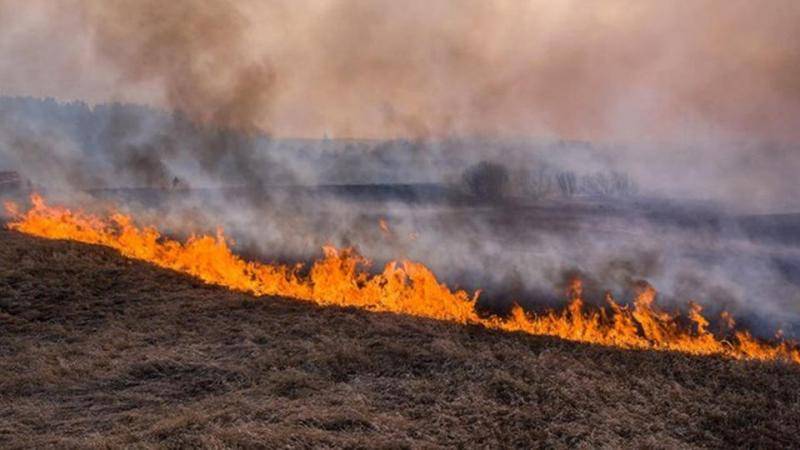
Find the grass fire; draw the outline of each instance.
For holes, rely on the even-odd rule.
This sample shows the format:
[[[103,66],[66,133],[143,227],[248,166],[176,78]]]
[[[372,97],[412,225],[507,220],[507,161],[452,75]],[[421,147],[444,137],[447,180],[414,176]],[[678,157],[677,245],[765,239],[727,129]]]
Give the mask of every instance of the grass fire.
[[[0,448],[800,448],[800,126],[800,2],[577,0],[268,0],[61,0],[0,0]]]
[[[730,340],[715,337],[707,330],[708,322],[698,305],[691,304],[687,319],[691,326],[681,326],[680,317],[658,310],[654,303],[656,292],[651,286],[642,286],[631,308],[620,306],[609,294],[608,307],[589,312],[583,307],[581,280],[574,280],[569,290],[570,304],[561,311],[553,311],[537,316],[527,314],[517,305],[509,318],[480,317],[474,307],[478,295],[446,288],[425,265],[410,261],[390,262],[381,273],[372,275],[365,271],[370,262],[351,249],[324,248],[325,257],[313,264],[307,276],[300,276],[298,267],[266,264],[243,260],[231,251],[221,230],[216,236],[194,236],[183,242],[163,238],[155,228],[139,227],[126,215],[114,213],[108,218],[100,218],[46,205],[42,197],[34,194],[32,198],[33,208],[22,215],[15,204],[7,204],[7,210],[19,218],[8,227],[35,236],[102,245],[115,249],[123,255],[197,277],[205,282],[261,296],[274,295],[310,301],[320,305],[351,306],[377,312],[390,312],[464,324],[477,324],[496,329],[557,337],[574,341],[633,349],[671,350],[700,355],[723,355],[739,359],[782,360],[800,363],[800,350],[784,342],[769,344],[757,341],[746,331],[735,331]]]

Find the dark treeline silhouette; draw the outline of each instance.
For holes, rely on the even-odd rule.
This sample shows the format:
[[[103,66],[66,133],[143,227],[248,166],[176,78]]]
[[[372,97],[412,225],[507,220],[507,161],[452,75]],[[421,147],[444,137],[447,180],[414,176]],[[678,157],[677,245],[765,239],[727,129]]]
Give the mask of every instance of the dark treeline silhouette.
[[[600,171],[578,174],[569,170],[557,170],[542,166],[535,168],[520,167],[511,172],[504,164],[488,161],[482,161],[467,168],[462,175],[462,182],[468,194],[481,201],[499,200],[509,195],[533,199],[551,198],[557,196],[568,198],[577,196],[607,198],[629,197],[638,193],[638,186],[627,174],[616,171]]]
[[[464,174],[463,179],[471,194],[481,200],[493,200],[501,198],[506,194],[510,177],[508,169],[503,165],[486,161],[481,162],[468,168]]]
[[[281,185],[422,185],[426,191],[433,185],[465,185],[467,193],[473,198],[488,200],[511,196],[537,199],[557,195],[568,197],[576,195],[616,196],[635,192],[635,184],[625,175],[613,170],[595,146],[586,142],[467,138],[453,138],[436,140],[320,139],[275,139],[265,133],[247,132],[193,122],[179,112],[172,113],[142,105],[114,103],[91,106],[81,101],[66,102],[28,97],[0,97],[0,170],[17,171],[36,184],[53,184],[83,189],[143,187],[165,189],[183,189],[208,186],[234,186],[261,187]]]
[[[83,187],[192,187],[194,178],[199,177],[213,184],[250,186],[300,184],[402,183],[439,181],[437,174],[439,164],[422,143],[408,140],[304,139],[274,139],[265,133],[245,132],[193,122],[179,112],[171,113],[141,105],[115,103],[92,106],[80,101],[65,102],[27,97],[0,97],[0,170],[20,170],[44,183],[54,181],[41,166],[56,167],[69,185]]]

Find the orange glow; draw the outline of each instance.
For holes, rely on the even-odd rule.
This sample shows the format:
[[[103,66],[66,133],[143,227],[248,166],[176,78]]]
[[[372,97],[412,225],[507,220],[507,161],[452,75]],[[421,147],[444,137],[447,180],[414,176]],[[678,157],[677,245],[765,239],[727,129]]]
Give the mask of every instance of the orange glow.
[[[17,218],[8,227],[23,233],[44,238],[69,240],[112,247],[123,255],[197,277],[205,282],[256,295],[273,295],[308,301],[321,305],[351,306],[372,311],[391,312],[463,324],[477,324],[493,329],[551,336],[573,341],[630,349],[677,351],[697,355],[721,355],[737,359],[782,360],[800,363],[800,349],[782,340],[775,343],[760,341],[746,331],[736,331],[725,340],[707,331],[708,320],[703,316],[699,305],[691,304],[686,318],[660,311],[655,303],[656,291],[650,286],[641,287],[632,306],[618,304],[608,293],[606,308],[588,308],[583,304],[581,280],[574,280],[568,291],[569,304],[561,311],[550,311],[539,315],[529,314],[516,305],[508,317],[483,317],[478,315],[475,306],[479,293],[471,294],[461,290],[453,290],[438,281],[434,274],[422,264],[410,261],[389,262],[379,274],[368,273],[369,261],[350,249],[324,248],[324,257],[313,264],[307,275],[300,275],[298,266],[276,265],[244,260],[233,253],[221,230],[214,236],[194,236],[182,242],[163,237],[155,228],[137,226],[129,216],[117,213],[104,218],[47,205],[39,195],[33,195],[33,207],[23,214],[15,204],[7,204],[6,209]],[[735,323],[727,313],[723,318],[732,328]]]
[[[390,229],[388,223],[385,219],[379,219],[379,226],[383,233],[388,234],[390,233]]]

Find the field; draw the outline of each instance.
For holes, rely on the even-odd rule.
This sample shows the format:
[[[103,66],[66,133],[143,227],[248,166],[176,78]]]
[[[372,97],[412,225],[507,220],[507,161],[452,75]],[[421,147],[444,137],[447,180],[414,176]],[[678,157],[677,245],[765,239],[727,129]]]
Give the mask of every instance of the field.
[[[740,362],[667,353],[622,351],[527,336],[348,309],[323,308],[281,298],[257,298],[202,284],[190,278],[122,258],[110,250],[73,243],[39,240],[3,230],[0,234],[0,418],[0,444],[3,448],[160,446],[249,447],[510,447],[715,447],[788,448],[800,446],[800,368],[788,365]]]

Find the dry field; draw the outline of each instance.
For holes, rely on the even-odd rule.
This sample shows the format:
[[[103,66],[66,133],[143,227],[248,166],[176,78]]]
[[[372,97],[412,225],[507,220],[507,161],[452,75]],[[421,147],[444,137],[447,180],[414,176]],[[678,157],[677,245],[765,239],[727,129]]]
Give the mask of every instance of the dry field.
[[[400,448],[475,447],[800,448],[800,368],[779,363],[750,363],[663,353],[623,351],[570,343],[548,338],[510,334],[398,316],[316,306],[278,298],[257,298],[205,285],[191,278],[122,258],[110,250],[80,244],[40,240],[0,230],[0,448],[81,447],[253,447],[276,448],[337,447]]]

